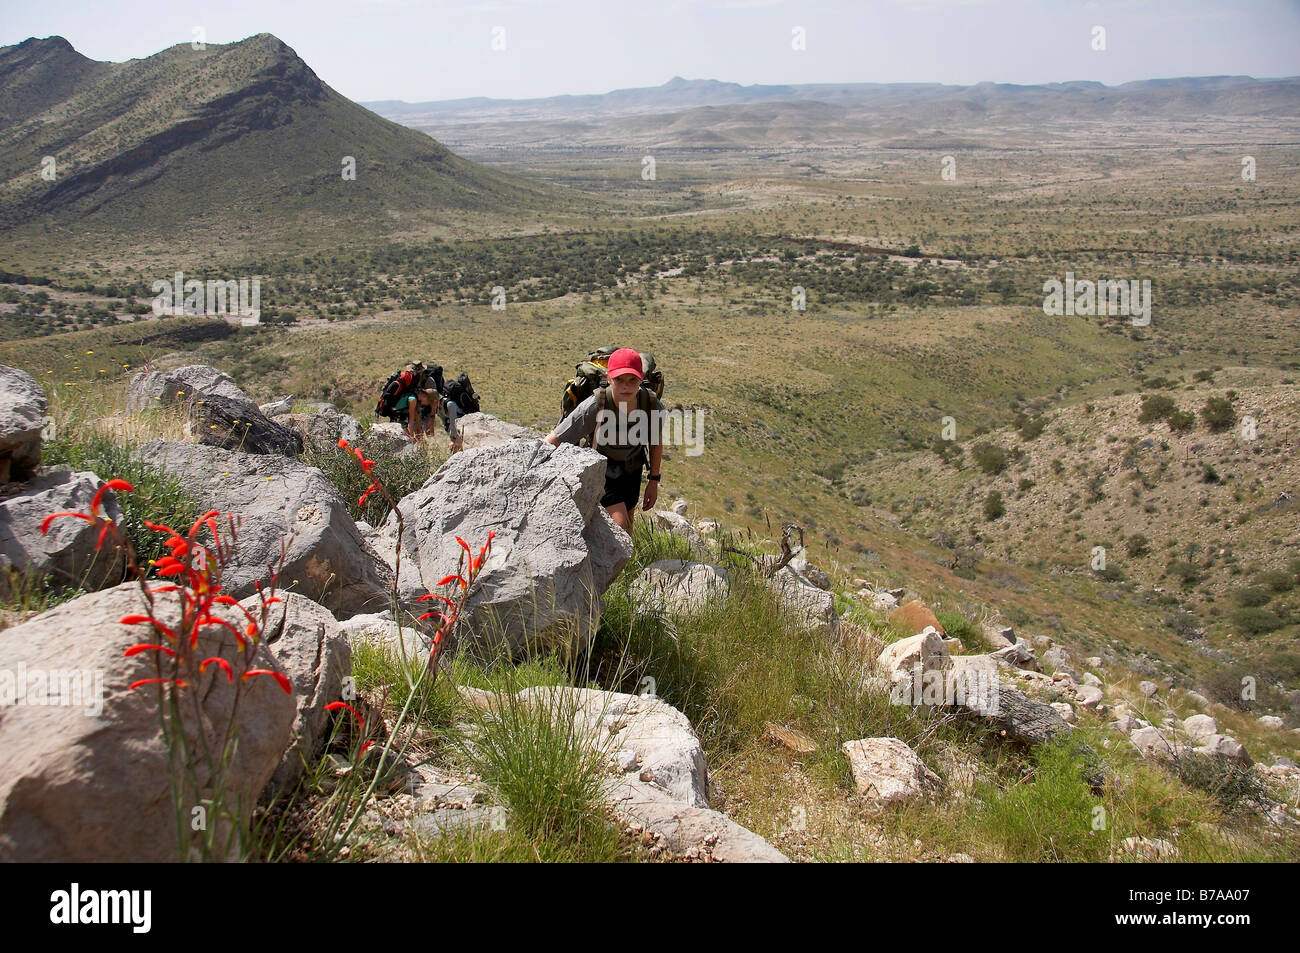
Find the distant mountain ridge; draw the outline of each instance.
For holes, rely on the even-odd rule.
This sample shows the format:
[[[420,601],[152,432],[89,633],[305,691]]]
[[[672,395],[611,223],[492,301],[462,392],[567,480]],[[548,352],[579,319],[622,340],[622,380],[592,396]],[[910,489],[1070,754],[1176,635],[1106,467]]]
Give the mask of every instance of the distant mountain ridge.
[[[812,101],[871,111],[896,111],[903,108],[950,114],[955,108],[974,107],[994,113],[1027,108],[1036,110],[1066,107],[1104,114],[1119,112],[1148,112],[1154,114],[1224,112],[1238,114],[1300,115],[1300,77],[1258,79],[1247,76],[1216,76],[1142,80],[1111,87],[1092,81],[1026,85],[985,82],[965,87],[934,83],[860,84],[744,85],[710,79],[689,81],[678,76],[657,87],[619,89],[603,94],[567,95],[530,99],[494,99],[482,97],[414,103],[392,100],[361,103],[381,115],[408,124],[434,122],[607,117],[715,106]]]

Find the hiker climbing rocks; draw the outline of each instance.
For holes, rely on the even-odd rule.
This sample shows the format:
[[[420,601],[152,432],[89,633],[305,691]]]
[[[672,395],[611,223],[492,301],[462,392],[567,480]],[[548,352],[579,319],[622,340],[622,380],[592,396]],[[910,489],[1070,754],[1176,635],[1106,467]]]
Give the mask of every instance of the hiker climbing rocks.
[[[467,374],[463,373],[450,383],[444,380],[442,366],[415,362],[390,376],[383,388],[374,414],[402,424],[404,432],[412,439],[417,441],[434,431],[434,419],[441,421],[450,439],[449,450],[454,453],[461,449],[462,441],[458,420],[462,416],[480,411],[479,399]]]
[[[423,388],[403,395],[397,399],[394,406],[397,411],[405,415],[404,430],[412,440],[418,441],[428,434],[433,432],[435,415],[442,398],[435,388]]]
[[[576,406],[544,440],[554,446],[564,443],[577,444],[588,438],[592,447],[607,457],[604,495],[600,502],[617,524],[630,534],[640,490],[643,466],[649,467],[643,508],[648,511],[656,504],[659,486],[662,451],[661,431],[663,406],[656,394],[642,384],[646,377],[641,355],[634,349],[622,348],[611,353],[603,371],[609,381]]]

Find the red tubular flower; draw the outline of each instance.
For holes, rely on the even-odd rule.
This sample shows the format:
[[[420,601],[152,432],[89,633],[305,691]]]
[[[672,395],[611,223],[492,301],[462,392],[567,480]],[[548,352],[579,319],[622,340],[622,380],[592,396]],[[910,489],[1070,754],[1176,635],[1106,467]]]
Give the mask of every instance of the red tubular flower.
[[[196,519],[187,535],[191,538],[194,537],[200,527],[204,524],[212,520],[215,516],[219,515],[219,511],[214,509],[209,511]],[[213,524],[213,534],[216,535],[215,524]]]
[[[139,680],[128,686],[128,692],[144,685],[158,683],[173,683],[179,687],[185,687],[188,683],[182,679],[171,679],[154,677]]]
[[[153,531],[164,532],[177,539],[181,539],[180,534],[170,527],[164,524],[157,524],[146,519],[143,521],[146,527]],[[184,542],[183,538],[181,541]]]
[[[472,557],[472,553],[468,544],[461,537],[457,536],[455,538],[457,543],[464,549],[467,557]]]
[[[364,719],[355,707],[345,702],[337,701],[326,705],[324,709],[328,711],[344,709],[350,712],[356,718],[360,730],[364,730]]]
[[[153,650],[162,652],[169,656],[174,657],[175,653],[172,649],[164,645],[158,644],[150,644],[142,643],[128,647],[124,653],[124,657],[131,657],[147,650]]]
[[[197,644],[198,636],[198,629],[205,626],[217,625],[228,629],[232,632],[239,643],[239,647],[242,652],[246,643],[244,636],[237,627],[226,621],[209,615],[205,615],[199,619],[195,626],[191,641],[193,644]]]
[[[447,604],[451,608],[455,608],[453,601],[444,595],[430,593],[423,596],[419,597],[417,601],[426,601],[432,599],[440,600]]]
[[[227,674],[228,682],[233,682],[233,671],[231,665],[225,660],[219,657],[210,657],[201,662],[199,668],[200,673],[204,672],[210,663],[215,663]]]
[[[436,584],[440,586],[446,585],[453,581],[458,581],[461,589],[468,588],[465,579],[461,576],[457,574],[452,574],[444,577]]]
[[[340,438],[337,443],[338,447],[345,450],[349,450],[349,445],[345,438]]]
[[[90,510],[92,516],[97,517],[100,515],[102,499],[104,494],[107,490],[130,492],[135,488],[127,481],[120,479],[111,479],[98,489],[92,499]]]
[[[275,679],[286,694],[292,694],[292,687],[290,681],[285,675],[271,670],[263,669],[254,669],[246,672],[241,676],[241,680],[247,680],[254,676],[263,675],[269,676]]]
[[[119,620],[119,624],[126,625],[150,624],[174,641],[177,641],[177,635],[172,629],[159,621],[146,615],[128,615]]]
[[[375,491],[379,488],[379,483],[376,481],[370,485],[370,486],[361,496],[358,501],[358,508],[364,505],[367,498]]]
[[[96,522],[95,518],[87,514],[83,513],[68,511],[61,511],[49,515],[42,520],[41,529],[42,536],[47,534],[49,527],[56,518],[66,516],[74,517],[92,523]]]

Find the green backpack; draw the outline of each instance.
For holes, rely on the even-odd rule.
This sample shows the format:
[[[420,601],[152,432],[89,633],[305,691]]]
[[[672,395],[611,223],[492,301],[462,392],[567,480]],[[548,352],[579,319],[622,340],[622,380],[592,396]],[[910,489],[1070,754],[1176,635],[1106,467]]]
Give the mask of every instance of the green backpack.
[[[575,376],[567,383],[562,399],[561,423],[580,404],[607,383],[605,371],[609,358],[619,348],[612,346],[606,346],[591,352],[585,360],[575,365]],[[641,387],[661,399],[664,389],[664,375],[657,367],[653,355],[641,351],[644,376]],[[638,407],[642,403],[638,394]]]

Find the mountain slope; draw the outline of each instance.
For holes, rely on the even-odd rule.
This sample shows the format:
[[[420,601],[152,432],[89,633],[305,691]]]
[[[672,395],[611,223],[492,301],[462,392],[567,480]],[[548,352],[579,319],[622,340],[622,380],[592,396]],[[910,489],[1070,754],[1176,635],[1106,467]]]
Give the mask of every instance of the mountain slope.
[[[0,50],[0,117],[0,218],[12,225],[39,219],[58,226],[72,222],[140,234],[218,222],[230,230],[272,229],[295,219],[320,227],[336,221],[378,229],[408,213],[439,215],[450,210],[500,212],[540,203],[550,194],[541,187],[488,170],[455,155],[435,141],[370,113],[329,88],[281,40],[263,33],[240,42],[195,50],[183,43],[143,59],[120,64],[96,63],[79,56],[61,37],[30,41]],[[56,157],[58,177],[51,183],[38,174],[44,156]],[[355,157],[356,180],[342,178],[346,156]]]

